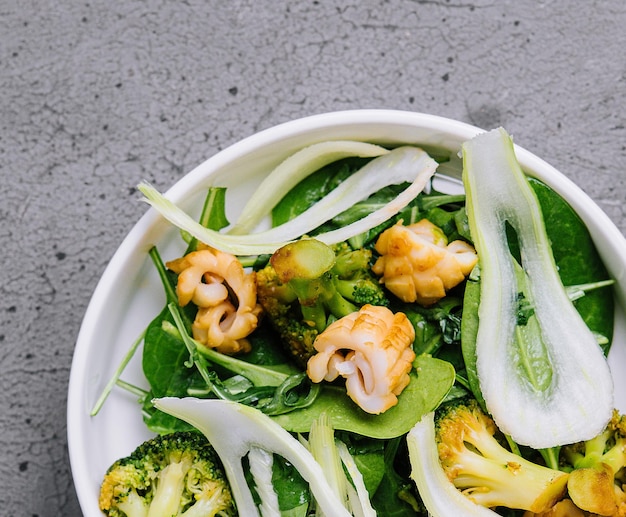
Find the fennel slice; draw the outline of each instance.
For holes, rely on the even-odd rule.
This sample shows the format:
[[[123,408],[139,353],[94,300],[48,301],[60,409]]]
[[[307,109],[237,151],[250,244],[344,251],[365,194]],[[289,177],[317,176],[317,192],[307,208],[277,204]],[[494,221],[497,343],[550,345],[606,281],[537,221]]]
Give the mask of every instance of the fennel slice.
[[[479,256],[481,279],[478,331],[476,341],[476,366],[481,391],[488,409],[500,429],[518,443],[538,449],[582,441],[597,435],[609,420],[613,407],[613,384],[608,364],[595,338],[570,301],[557,272],[538,201],[517,161],[512,140],[502,128],[478,135],[463,145],[464,170],[463,178],[467,196],[467,209],[471,234]],[[545,363],[550,365],[550,380],[547,386],[535,387],[519,363],[520,351],[516,342],[517,316],[517,299],[520,287],[515,274],[515,263],[508,247],[504,223],[510,224],[517,234],[520,244],[522,265],[526,275],[525,286],[534,305],[534,310],[545,351]]]
[[[455,487],[453,483],[449,480],[442,467],[439,458],[435,435],[434,412],[430,412],[423,416],[407,434],[407,443],[411,468],[410,477],[415,483],[424,504],[432,517],[449,517],[454,515],[472,517],[498,517],[497,513],[483,506],[476,504]]]
[[[369,230],[393,216],[417,196],[425,187],[438,165],[425,151],[417,147],[405,146],[395,149],[384,155],[376,158],[369,162],[308,209],[293,219],[268,230],[243,236],[248,244],[256,245],[267,242],[290,241],[308,233],[329,220],[388,185],[409,183],[408,187],[386,205],[363,218],[346,226],[315,237],[329,245],[345,240],[359,233]]]
[[[312,492],[320,508],[326,515],[340,517],[350,517],[350,513],[343,506],[324,475],[322,468],[303,445],[278,424],[259,410],[230,401],[207,399],[165,397],[153,400],[154,406],[164,412],[188,422],[203,433],[216,451],[223,463],[239,513],[248,517],[258,516],[259,512],[246,481],[241,459],[253,448],[259,448],[271,453],[277,453],[289,461],[309,484]]]
[[[142,182],[138,187],[146,201],[170,222],[199,240],[217,249],[237,255],[255,255],[272,253],[277,249],[307,233],[387,185],[409,182],[409,186],[396,197],[384,206],[361,219],[345,227],[315,236],[319,240],[331,245],[341,242],[361,233],[365,232],[390,218],[412,201],[425,187],[435,171],[437,164],[426,152],[418,148],[406,146],[394,150],[373,160],[343,182],[335,189],[302,214],[292,220],[263,232],[241,235],[224,234],[204,227],[150,185]]]
[[[377,145],[358,141],[341,140],[316,143],[302,149],[287,158],[268,174],[245,205],[237,221],[228,232],[232,234],[248,234],[264,216],[268,215],[281,198],[299,182],[317,170],[331,163],[341,159],[354,156],[364,158],[371,158],[387,154],[389,150]]]

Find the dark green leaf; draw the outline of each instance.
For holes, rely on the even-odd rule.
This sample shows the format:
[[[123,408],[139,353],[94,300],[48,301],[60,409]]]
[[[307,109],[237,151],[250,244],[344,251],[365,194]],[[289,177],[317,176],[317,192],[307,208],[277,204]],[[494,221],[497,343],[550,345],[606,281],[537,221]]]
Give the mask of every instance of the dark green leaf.
[[[384,454],[384,472],[380,483],[372,499],[372,503],[378,515],[389,517],[405,517],[428,516],[427,512],[418,496],[413,484],[409,478],[410,468],[407,461],[408,455],[404,440],[399,437],[386,442]]]
[[[370,159],[354,158],[347,158],[328,165],[310,175],[297,184],[274,208],[272,212],[272,226],[277,226],[292,219],[310,207],[325,196],[346,178],[365,164]]]
[[[610,277],[595,247],[587,227],[566,201],[544,184],[534,179],[530,181],[540,201],[547,230],[552,244],[555,261],[559,269],[559,274],[565,286],[597,282]],[[591,330],[604,336],[610,341],[604,348],[605,353],[608,353],[613,335],[614,319],[614,300],[611,286],[589,292],[575,302],[575,306]]]
[[[424,414],[436,408],[447,394],[454,382],[455,377],[454,368],[450,363],[426,356],[419,356],[414,363],[415,368],[411,375],[411,381],[400,396],[398,404],[380,415],[369,414],[360,409],[346,394],[345,387],[325,384],[315,403],[309,407],[272,418],[290,432],[309,432],[313,420],[317,419],[322,412],[326,412],[336,430],[346,430],[365,436],[382,439],[395,437],[407,433]]]
[[[303,479],[295,468],[286,460],[280,456],[274,454],[274,459],[272,477],[272,483],[278,497],[279,505],[281,512],[287,511],[295,509],[300,509],[304,505],[308,506],[311,496],[308,483]]]

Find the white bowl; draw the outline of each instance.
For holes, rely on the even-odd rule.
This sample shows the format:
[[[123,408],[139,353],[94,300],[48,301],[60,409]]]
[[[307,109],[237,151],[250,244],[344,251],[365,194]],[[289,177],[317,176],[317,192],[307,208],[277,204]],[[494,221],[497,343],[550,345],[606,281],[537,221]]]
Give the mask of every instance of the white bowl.
[[[178,233],[153,210],[149,210],[130,232],[113,257],[101,278],[86,312],[78,338],[72,364],[68,397],[68,444],[74,483],[83,513],[88,517],[101,515],[97,504],[100,482],[107,467],[115,460],[130,453],[136,446],[151,435],[142,422],[139,406],[132,396],[120,389],[114,390],[100,413],[95,418],[88,415],[102,389],[135,339],[163,307],[165,302],[158,277],[147,255],[149,249],[156,244],[165,260],[181,255],[182,245]],[[190,212],[198,211],[208,186],[227,186],[227,207],[232,220],[265,173],[298,149],[325,140],[351,139],[383,144],[401,144],[433,145],[457,151],[462,143],[482,130],[464,123],[432,115],[390,110],[356,110],[318,115],[293,121],[262,131],[235,144],[213,156],[178,181],[167,193],[169,198]],[[578,187],[551,166],[528,151],[516,147],[517,156],[525,171],[549,185],[566,199],[588,226],[601,255],[616,284],[617,303],[614,342],[609,358],[616,384],[617,407],[626,411],[626,376],[622,375],[626,361],[626,240],[604,212]],[[138,353],[123,375],[123,380],[145,387]]]

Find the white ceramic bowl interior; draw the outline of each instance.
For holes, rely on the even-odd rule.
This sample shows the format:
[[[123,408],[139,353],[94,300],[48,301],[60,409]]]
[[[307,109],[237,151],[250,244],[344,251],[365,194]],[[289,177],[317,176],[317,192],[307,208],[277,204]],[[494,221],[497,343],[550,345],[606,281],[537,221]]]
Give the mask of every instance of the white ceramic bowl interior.
[[[151,435],[142,422],[139,407],[132,396],[120,389],[115,390],[97,417],[90,417],[89,412],[102,389],[135,339],[164,306],[164,298],[159,281],[147,253],[156,244],[165,260],[181,255],[183,246],[177,232],[153,210],[148,210],[124,240],[107,267],[92,297],[78,337],[71,370],[67,407],[69,453],[75,486],[84,516],[101,516],[97,506],[99,485],[106,468],[115,460],[127,454]],[[464,141],[478,134],[481,130],[467,124],[441,117],[417,113],[387,110],[358,110],[317,115],[289,122],[258,133],[239,142],[213,156],[178,181],[167,193],[168,197],[192,214],[198,212],[208,186],[228,186],[227,205],[231,221],[265,174],[289,155],[301,148],[317,142],[346,139],[386,144],[410,144],[436,146],[456,151]],[[604,212],[579,188],[551,166],[531,153],[518,147],[515,152],[526,173],[543,181],[562,195],[585,221],[616,284],[617,300],[615,342],[609,358],[616,384],[617,407],[626,411],[626,376],[622,375],[626,361],[626,323],[624,313],[626,297],[626,240]],[[147,387],[141,371],[139,353],[127,368],[122,378],[137,385]]]

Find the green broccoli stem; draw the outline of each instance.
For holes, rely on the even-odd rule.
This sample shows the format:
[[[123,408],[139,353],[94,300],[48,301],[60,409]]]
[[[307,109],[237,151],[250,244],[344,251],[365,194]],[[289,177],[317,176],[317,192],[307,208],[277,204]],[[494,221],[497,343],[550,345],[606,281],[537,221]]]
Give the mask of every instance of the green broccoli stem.
[[[191,458],[183,454],[179,462],[173,461],[160,471],[159,478],[155,493],[150,505],[149,515],[161,515],[166,516],[179,514],[180,503],[185,487],[185,480],[187,473],[192,465]]]
[[[463,455],[462,462],[463,468],[459,470],[458,476],[454,480],[454,484],[459,490],[470,490],[472,500],[486,507],[502,505],[513,508],[520,508],[530,510],[544,507],[545,501],[550,501],[562,491],[563,483],[556,482],[555,472],[540,465],[534,464],[515,454],[502,448],[492,437],[485,439],[479,439],[478,447],[480,454],[469,450]],[[490,489],[483,491],[471,489],[487,485]]]
[[[332,314],[335,318],[339,319],[352,313],[358,310],[358,307],[347,299],[342,296],[339,292],[333,290],[332,296],[326,301],[326,305]]]
[[[344,253],[340,253],[336,255],[335,262],[332,268],[333,273],[340,278],[349,277],[356,273],[369,269],[371,256],[371,252],[364,249],[357,249]]]
[[[326,328],[329,323],[329,313],[335,319],[339,319],[359,309],[358,307],[342,296],[336,289],[335,282],[329,273],[325,273],[318,278],[312,279],[293,278],[289,282],[289,287],[292,288],[300,302],[303,320],[308,322],[321,332]]]
[[[474,502],[489,508],[501,506],[540,513],[550,508],[565,492],[568,474],[528,460],[518,454],[517,444],[511,442],[510,437],[506,437],[508,442],[513,445],[512,451],[505,448],[494,435],[494,422],[480,407],[478,401],[471,399],[466,400],[458,399],[440,408],[436,422],[436,437],[439,457],[442,465],[453,484]]]
[[[358,280],[349,280],[337,278],[333,283],[336,290],[340,295],[346,299],[351,301],[355,301],[354,298]]]
[[[540,449],[538,451],[541,455],[545,462],[548,467],[556,470],[560,470],[560,465],[559,458],[560,454],[561,446],[551,447],[553,448]]]
[[[619,441],[619,443],[612,447],[606,452],[602,456],[602,462],[610,467],[613,471],[613,473],[617,473],[625,464],[625,457],[624,450],[626,445],[625,441],[622,437]]]
[[[615,445],[609,447],[609,442],[615,433],[608,429],[593,438],[584,442],[584,453],[578,453],[566,452],[568,459],[576,469],[590,467],[594,467],[602,463],[607,465],[616,473],[624,466],[626,458],[624,452],[625,440],[617,437]]]

